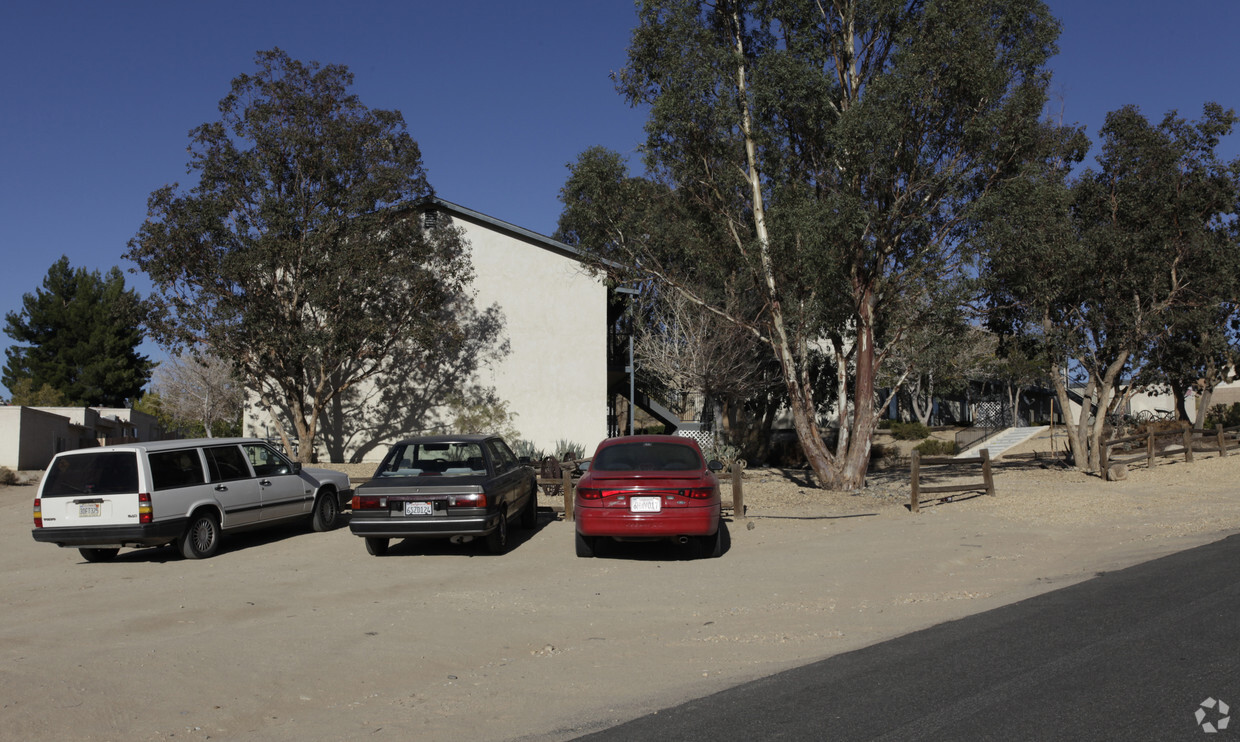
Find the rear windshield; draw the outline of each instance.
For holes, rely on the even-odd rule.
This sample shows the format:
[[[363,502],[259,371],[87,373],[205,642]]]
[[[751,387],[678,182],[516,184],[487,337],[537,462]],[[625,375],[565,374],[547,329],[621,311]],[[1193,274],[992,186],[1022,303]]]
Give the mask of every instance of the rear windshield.
[[[691,471],[701,469],[703,465],[701,457],[694,448],[689,445],[672,442],[636,442],[614,444],[601,449],[592,460],[590,466],[590,471]]]
[[[438,443],[398,443],[391,449],[376,474],[376,478],[409,477],[475,476],[486,474],[486,466],[481,445],[476,442],[442,442]]]
[[[132,451],[120,452],[103,452],[65,456],[56,459],[47,473],[42,493],[44,497],[102,494],[138,493],[138,471],[136,453]]]

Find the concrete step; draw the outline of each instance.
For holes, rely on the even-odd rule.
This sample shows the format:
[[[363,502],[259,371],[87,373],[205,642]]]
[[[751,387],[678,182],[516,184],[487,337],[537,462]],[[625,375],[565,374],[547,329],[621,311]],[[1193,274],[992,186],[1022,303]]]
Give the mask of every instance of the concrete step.
[[[1005,451],[1022,443],[1048,429],[1048,426],[1029,426],[1008,428],[984,441],[957,454],[955,458],[977,457],[982,449],[989,449],[990,455],[992,459],[1002,455]]]

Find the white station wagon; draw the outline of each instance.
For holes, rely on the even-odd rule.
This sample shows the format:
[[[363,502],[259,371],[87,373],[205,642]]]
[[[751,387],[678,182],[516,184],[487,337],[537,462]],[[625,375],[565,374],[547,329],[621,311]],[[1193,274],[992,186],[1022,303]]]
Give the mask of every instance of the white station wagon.
[[[55,456],[43,478],[34,503],[34,540],[78,549],[88,562],[108,561],[123,547],[148,547],[174,543],[186,558],[208,558],[219,551],[221,533],[285,523],[297,518],[309,519],[315,531],[327,531],[339,524],[341,508],[352,496],[347,475],[331,470],[304,468],[261,440],[236,438],[179,440],[126,444],[61,452]]]

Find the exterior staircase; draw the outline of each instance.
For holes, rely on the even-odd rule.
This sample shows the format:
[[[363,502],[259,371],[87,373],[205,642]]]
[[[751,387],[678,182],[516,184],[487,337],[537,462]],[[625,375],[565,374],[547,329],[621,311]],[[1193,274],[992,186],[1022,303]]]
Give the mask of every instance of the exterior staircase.
[[[990,455],[992,459],[1002,455],[1007,450],[1024,442],[1037,435],[1048,428],[1048,426],[1032,426],[1028,427],[1010,427],[957,454],[956,458],[976,457],[982,449],[989,449]]]

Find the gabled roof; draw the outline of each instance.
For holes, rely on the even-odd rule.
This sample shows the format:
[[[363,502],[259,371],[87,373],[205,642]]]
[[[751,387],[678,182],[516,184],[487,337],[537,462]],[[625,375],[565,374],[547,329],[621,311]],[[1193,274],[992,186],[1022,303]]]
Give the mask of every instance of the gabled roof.
[[[435,195],[419,200],[417,207],[421,210],[437,209],[445,212],[456,218],[474,223],[525,241],[562,256],[586,263],[586,256],[575,247],[543,235],[440,198]]]

